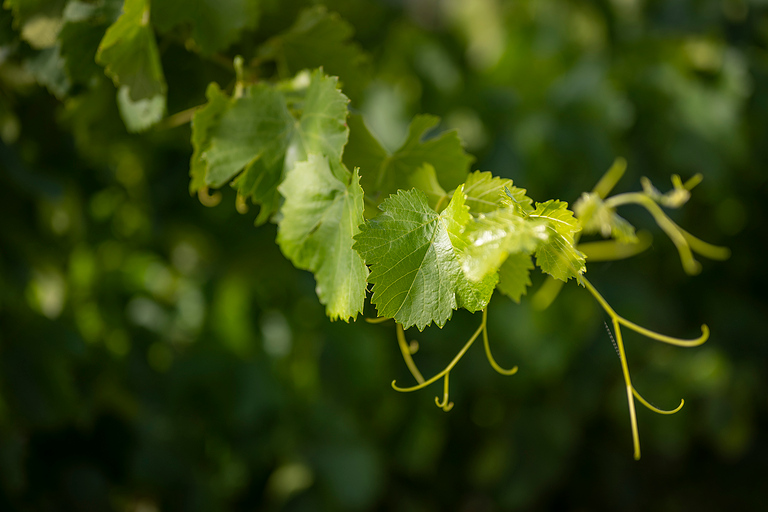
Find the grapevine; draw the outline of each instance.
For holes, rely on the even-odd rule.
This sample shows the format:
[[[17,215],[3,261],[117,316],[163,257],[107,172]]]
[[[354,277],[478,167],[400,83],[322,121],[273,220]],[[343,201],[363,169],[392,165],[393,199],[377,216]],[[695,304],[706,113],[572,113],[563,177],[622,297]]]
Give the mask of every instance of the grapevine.
[[[519,303],[531,285],[530,272],[537,266],[548,278],[531,300],[541,309],[553,301],[563,284],[573,280],[590,294],[610,318],[626,390],[635,459],[641,457],[635,402],[659,414],[676,414],[685,402],[668,411],[651,405],[634,387],[624,346],[623,327],[653,340],[682,347],[700,346],[710,335],[706,324],[699,338],[686,340],[660,334],[640,326],[617,313],[587,278],[587,263],[628,258],[648,248],[649,238],[616,213],[617,207],[641,205],[676,246],[684,272],[693,276],[702,269],[694,254],[717,260],[727,259],[730,251],[700,240],[673,222],[663,209],[683,207],[702,178],[699,174],[685,181],[673,174],[671,191],[662,193],[644,178],[641,191],[609,195],[626,170],[627,162],[619,157],[591,191],[583,193],[571,208],[562,200],[535,201],[512,180],[472,168],[473,159],[454,130],[435,133],[441,119],[424,114],[413,117],[401,146],[389,150],[369,129],[355,102],[366,84],[368,57],[351,39],[351,26],[321,6],[303,10],[293,25],[237,56],[223,54],[242,34],[258,25],[259,13],[252,3],[233,1],[227,14],[205,3],[191,10],[172,2],[142,0],[74,2],[62,11],[60,39],[44,50],[56,73],[36,77],[61,98],[108,77],[114,86],[115,101],[128,132],[167,131],[191,122],[190,193],[208,208],[220,204],[222,186],[235,188],[235,209],[242,214],[257,206],[256,224],[277,223],[277,245],[292,265],[315,275],[317,297],[331,320],[355,321],[370,300],[379,315],[366,321],[394,323],[397,344],[415,385],[391,384],[399,392],[416,392],[442,380],[442,395],[434,398],[438,408],[451,411],[449,377],[463,357],[481,336],[489,365],[501,375],[514,376],[519,367],[504,368],[492,357],[487,322],[488,305],[496,291]],[[168,92],[157,35],[183,39],[184,46],[232,75],[229,83],[210,82],[205,91],[205,103],[167,116]],[[481,323],[447,367],[426,379],[413,358],[419,345],[406,339],[407,328],[444,327],[459,308],[481,315]],[[89,49],[95,69],[75,66],[80,56],[71,50],[96,31],[98,46]],[[27,21],[15,2],[10,2],[17,26]],[[581,235],[600,235],[606,240],[581,243]]]

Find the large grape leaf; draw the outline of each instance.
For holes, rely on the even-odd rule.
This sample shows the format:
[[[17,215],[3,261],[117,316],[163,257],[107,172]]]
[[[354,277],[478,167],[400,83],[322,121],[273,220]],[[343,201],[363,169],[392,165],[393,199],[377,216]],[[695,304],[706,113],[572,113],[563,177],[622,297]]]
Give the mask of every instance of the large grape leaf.
[[[317,6],[301,12],[295,22],[288,30],[269,40],[260,47],[259,54],[260,59],[276,61],[280,74],[285,78],[305,69],[313,69],[321,66],[328,74],[338,76],[346,94],[355,99],[360,96],[370,77],[367,58],[358,45],[350,41],[353,34],[353,28],[335,13],[328,13],[324,6]]]
[[[426,195],[421,190],[399,191],[386,199],[381,206],[382,214],[362,225],[354,246],[372,270],[368,280],[373,284],[372,302],[376,305],[379,316],[392,317],[405,328],[415,325],[420,331],[433,322],[442,327],[457,307],[465,307],[473,311],[486,307],[496,281],[479,284],[468,282],[461,271],[459,253],[465,244],[462,240],[462,231],[470,217],[464,201],[463,192],[459,186],[446,210],[438,214],[429,207]]]
[[[363,221],[363,191],[359,184],[359,174],[348,171],[339,161],[314,153],[306,161],[297,163],[287,174],[278,191],[286,198],[281,210],[282,218],[279,224],[277,241],[284,254],[299,268],[311,271],[316,275],[317,293],[331,319],[341,318],[346,321],[362,312],[365,296],[368,270],[360,255],[352,249],[353,239]]]
[[[550,200],[543,203],[537,203],[536,209],[528,216],[533,219],[540,219],[546,221],[546,242],[542,243],[536,251],[537,265],[545,272],[563,281],[573,278],[586,271],[585,262],[585,256],[574,247],[574,235],[581,230],[581,225],[568,208],[567,203],[556,200]]]
[[[126,0],[123,8],[124,12],[107,30],[96,53],[96,60],[105,67],[105,72],[113,81],[118,89],[118,107],[129,131],[143,131],[161,119],[165,112],[166,85],[155,38],[150,21],[150,6],[148,0]]]
[[[192,38],[202,52],[208,54],[219,51],[224,50],[240,38],[242,32],[247,29],[255,28],[259,19],[259,2],[252,0],[154,0],[153,5],[153,22],[158,29],[165,32],[181,24],[190,24]]]
[[[241,195],[262,206],[258,222],[265,222],[277,208],[279,197],[277,189],[285,173],[299,161],[305,160],[311,152],[328,156],[330,160],[339,160],[348,136],[346,121],[348,99],[339,91],[336,78],[327,76],[317,70],[303,80],[294,81],[302,84],[300,90],[293,90],[290,82],[278,88],[262,83],[246,87],[241,97],[227,98],[214,86],[208,88],[209,102],[193,119],[193,144],[194,148],[191,190],[195,191],[205,186],[220,187],[237,176],[235,185]],[[289,110],[286,97],[286,93],[302,95],[296,109]]]
[[[456,132],[451,130],[432,138],[424,138],[438,124],[439,118],[429,115],[418,115],[411,122],[406,140],[400,148],[390,154],[376,141],[360,118],[352,118],[352,133],[344,155],[344,160],[348,167],[361,167],[361,181],[366,194],[375,201],[379,201],[400,189],[410,188],[411,176],[425,164],[431,165],[434,169],[438,183],[444,190],[453,190],[465,181],[470,165],[474,159],[466,153]]]

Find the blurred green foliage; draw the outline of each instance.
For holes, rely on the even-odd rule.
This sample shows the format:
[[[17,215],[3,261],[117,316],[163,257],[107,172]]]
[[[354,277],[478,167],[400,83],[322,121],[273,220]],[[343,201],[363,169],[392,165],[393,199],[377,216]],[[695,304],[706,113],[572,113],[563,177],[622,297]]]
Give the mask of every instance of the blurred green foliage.
[[[696,336],[700,323],[708,322],[714,335],[703,347],[686,350],[627,336],[636,387],[662,408],[687,400],[679,415],[664,418],[639,410],[644,459],[633,462],[620,369],[597,306],[587,292],[570,283],[546,312],[499,297],[489,307],[489,325],[497,361],[521,366],[513,378],[495,375],[476,346],[452,373],[453,412],[435,409],[430,393],[397,394],[388,383],[408,379],[391,325],[329,323],[315,294],[312,275],[295,269],[278,251],[273,224],[254,228],[257,209],[238,215],[230,189],[216,208],[206,208],[188,194],[190,125],[161,124],[143,134],[129,134],[119,114],[115,85],[94,61],[64,63],[71,48],[96,48],[115,15],[113,1],[98,2],[101,12],[77,11],[92,3],[7,0],[0,12],[0,480],[0,510],[298,510],[759,510],[765,507],[761,482],[768,473],[768,353],[765,254],[768,142],[768,8],[763,1],[559,0],[327,1],[327,10],[340,14],[343,44],[350,28],[363,52],[349,50],[367,72],[334,61],[327,69],[350,82],[353,112],[361,113],[389,152],[398,148],[415,113],[438,114],[478,159],[473,167],[514,179],[535,199],[577,200],[621,154],[630,164],[618,191],[636,189],[641,175],[663,184],[670,173],[705,175],[691,202],[672,217],[688,231],[733,249],[729,262],[707,262],[697,278],[684,275],[673,245],[658,234],[650,250],[628,261],[588,265],[590,279],[622,315],[664,333]],[[194,43],[194,26],[166,26],[156,36],[170,115],[203,103],[208,82],[233,86],[232,56],[253,57],[266,40],[276,48],[306,2],[266,0],[239,25],[240,38]],[[440,370],[476,328],[480,316],[458,311],[446,328],[406,333],[422,347],[415,357],[426,375]],[[291,56],[261,56],[264,71],[295,72],[294,66],[323,64]],[[57,46],[50,33],[76,23],[88,23],[88,36]],[[636,226],[654,229],[644,211],[621,211]]]

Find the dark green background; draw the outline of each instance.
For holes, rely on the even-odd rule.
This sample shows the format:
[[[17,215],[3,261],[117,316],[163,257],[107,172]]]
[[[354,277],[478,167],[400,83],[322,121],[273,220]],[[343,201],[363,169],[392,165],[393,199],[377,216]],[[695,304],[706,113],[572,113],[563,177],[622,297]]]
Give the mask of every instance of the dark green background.
[[[627,157],[629,169],[616,191],[636,190],[643,175],[666,191],[670,173],[705,175],[689,204],[670,215],[691,233],[732,248],[730,261],[706,262],[700,276],[685,276],[673,245],[638,207],[620,211],[630,221],[655,233],[652,249],[629,261],[588,264],[588,276],[619,313],[645,326],[675,336],[696,336],[705,321],[713,335],[703,347],[683,350],[627,334],[629,362],[638,389],[659,407],[673,407],[684,396],[687,405],[674,417],[638,410],[643,459],[634,462],[622,373],[602,321],[607,319],[587,292],[571,282],[543,313],[496,296],[489,309],[491,343],[502,366],[520,365],[519,374],[505,378],[492,371],[477,345],[450,375],[454,410],[445,414],[432,403],[441,388],[399,395],[388,384],[409,381],[390,325],[329,323],[318,303],[311,274],[294,269],[275,245],[275,225],[253,228],[256,209],[240,216],[228,189],[220,206],[208,209],[188,194],[189,125],[129,136],[116,112],[114,86],[105,78],[60,100],[32,79],[24,60],[36,54],[11,31],[8,11],[0,17],[0,354],[0,510],[164,510],[468,510],[764,510],[768,467],[768,353],[765,256],[768,143],[768,7],[763,1],[447,1],[327,2],[356,28],[355,38],[371,56],[371,81],[351,103],[385,142],[396,147],[414,113],[440,114],[445,128],[457,128],[480,169],[513,179],[537,201],[556,198],[572,202],[593,185],[617,155]],[[174,37],[159,37],[171,114],[202,103],[207,82],[232,83],[232,72],[187,50]],[[422,346],[415,358],[426,375],[441,370],[476,327],[480,318],[459,311],[445,328],[407,333]],[[224,57],[244,53],[291,24],[302,2],[272,2],[255,33],[247,33]]]

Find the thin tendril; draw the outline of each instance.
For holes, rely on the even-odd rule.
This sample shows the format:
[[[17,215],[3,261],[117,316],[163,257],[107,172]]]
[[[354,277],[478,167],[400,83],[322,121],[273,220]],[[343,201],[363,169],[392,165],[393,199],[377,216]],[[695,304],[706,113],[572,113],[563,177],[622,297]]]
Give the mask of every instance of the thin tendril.
[[[689,274],[697,274],[701,269],[700,263],[693,258],[692,250],[712,259],[725,259],[730,255],[730,251],[726,248],[712,245],[700,240],[681,228],[669,218],[655,201],[644,193],[636,192],[620,194],[612,197],[605,201],[606,206],[613,207],[625,204],[637,204],[643,206],[653,217],[656,222],[669,237],[677,248],[685,271]]]
[[[444,380],[444,390],[442,403],[439,399],[439,397],[435,397],[435,404],[445,412],[449,412],[453,408],[454,404],[453,402],[449,402],[449,378],[450,372],[446,372]]]
[[[420,384],[424,383],[424,379],[414,362],[411,356],[412,355],[411,348],[406,341],[403,328],[401,324],[397,324],[397,337],[399,346],[404,360],[409,370],[417,382]]]
[[[651,331],[621,317],[618,317],[618,321],[630,329],[652,339],[676,346],[687,347],[693,347],[698,346],[706,342],[710,334],[710,330],[706,324],[702,324],[701,328],[702,332],[701,336],[697,338],[689,340],[675,338]]]
[[[385,322],[393,319],[389,317],[381,317],[377,318],[365,318],[366,323],[376,324]]]
[[[684,404],[683,399],[678,407],[672,410],[663,410],[652,405],[635,390],[632,384],[626,357],[621,330],[621,324],[635,331],[653,339],[675,345],[687,347],[699,345],[709,337],[709,330],[706,325],[702,325],[702,336],[693,340],[683,340],[659,334],[641,327],[621,317],[615,311],[584,276],[580,276],[580,281],[592,294],[611,319],[616,336],[614,345],[617,347],[622,368],[627,394],[633,441],[634,449],[634,456],[637,461],[641,456],[635,405],[634,400],[636,399],[647,408],[659,414],[673,414],[680,410]]]
[[[640,395],[638,391],[634,387],[632,388],[633,394],[636,399],[641,402],[644,406],[650,410],[659,414],[665,415],[669,415],[674,414],[682,409],[684,403],[684,399],[681,399],[679,406],[674,409],[670,410],[664,410],[656,407],[652,405]]]
[[[499,373],[507,376],[515,374],[518,370],[518,366],[515,366],[508,370],[505,369],[498,365],[492,355],[490,349],[487,328],[487,307],[483,311],[482,328],[483,326],[483,337],[485,352],[488,360],[493,369]]]
[[[410,392],[422,389],[435,382],[450,372],[474,342],[483,330],[483,324],[475,332],[473,335],[445,369],[431,378],[413,387],[403,388],[396,385],[396,380],[393,380],[391,385],[396,391],[405,392]]]
[[[710,332],[708,327],[705,323],[701,327],[702,331],[702,335],[697,338],[688,340],[672,337],[658,333],[642,327],[618,315],[615,311],[584,276],[580,276],[581,281],[612,319],[637,332],[649,338],[669,344],[684,347],[694,347],[702,344],[708,339]]]

